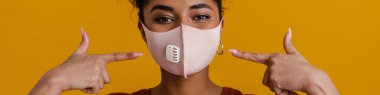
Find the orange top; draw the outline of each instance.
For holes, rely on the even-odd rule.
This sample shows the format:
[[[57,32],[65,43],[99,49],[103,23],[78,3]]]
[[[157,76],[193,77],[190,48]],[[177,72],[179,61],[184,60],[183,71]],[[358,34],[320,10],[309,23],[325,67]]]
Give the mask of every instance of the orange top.
[[[252,94],[241,94],[243,93],[239,91],[239,90],[227,87],[223,87],[223,89],[221,95],[254,95]],[[107,95],[151,95],[151,89],[143,89],[141,90],[140,90],[131,94],[125,93],[111,93]]]

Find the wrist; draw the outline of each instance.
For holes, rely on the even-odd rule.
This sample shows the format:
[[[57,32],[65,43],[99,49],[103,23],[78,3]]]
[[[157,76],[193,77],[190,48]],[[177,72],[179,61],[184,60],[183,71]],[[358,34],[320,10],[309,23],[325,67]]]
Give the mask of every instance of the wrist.
[[[45,83],[45,87],[46,91],[45,89],[46,93],[45,91],[46,95],[60,95],[63,91],[63,90],[60,85],[59,85],[55,83],[47,83],[46,85]]]
[[[32,90],[29,94],[30,95],[60,95],[63,90],[61,86],[55,82],[48,79],[42,78]]]
[[[318,69],[316,71],[311,74],[310,75],[304,90],[309,95],[339,95],[339,94],[330,78],[329,77],[327,73],[322,70]]]
[[[59,76],[55,76],[58,75],[53,72],[55,71],[48,71],[43,77],[43,79],[42,79],[44,83],[43,84],[47,85],[54,88],[58,89],[62,91],[66,90],[64,83],[64,78],[63,78]]]

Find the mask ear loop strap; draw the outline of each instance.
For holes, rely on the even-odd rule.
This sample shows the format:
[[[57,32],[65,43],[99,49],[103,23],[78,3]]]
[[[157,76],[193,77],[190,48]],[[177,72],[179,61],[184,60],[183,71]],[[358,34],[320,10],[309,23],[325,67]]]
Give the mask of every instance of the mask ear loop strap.
[[[219,50],[219,46],[218,48],[217,54],[218,53],[220,55],[222,55],[224,52],[224,47],[222,42],[221,40],[219,45],[221,47],[221,51]]]

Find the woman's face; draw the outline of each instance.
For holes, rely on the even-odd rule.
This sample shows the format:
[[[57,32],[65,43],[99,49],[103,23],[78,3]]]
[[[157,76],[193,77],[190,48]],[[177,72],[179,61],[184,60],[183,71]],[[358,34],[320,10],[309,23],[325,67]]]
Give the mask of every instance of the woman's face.
[[[208,29],[215,28],[219,23],[220,18],[219,17],[219,13],[217,3],[213,0],[149,0],[149,3],[145,6],[143,11],[144,13],[144,18],[145,24],[150,30],[160,32],[168,31],[177,27],[181,25],[181,24],[185,24],[196,28],[203,29]]]

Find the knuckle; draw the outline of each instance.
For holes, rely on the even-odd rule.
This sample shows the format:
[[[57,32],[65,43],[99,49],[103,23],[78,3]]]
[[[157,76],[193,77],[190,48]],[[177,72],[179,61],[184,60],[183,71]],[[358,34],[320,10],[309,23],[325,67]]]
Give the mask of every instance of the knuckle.
[[[246,52],[242,52],[242,56],[246,59],[252,59],[252,57],[250,53]]]
[[[251,56],[252,59],[254,59],[258,57],[259,55],[256,53],[252,53]]]
[[[269,59],[269,63],[272,65],[278,64],[277,58],[275,57],[273,57]]]
[[[279,64],[280,63],[280,59],[281,60],[286,56],[282,55],[276,55],[278,56],[274,56],[269,59],[269,62],[273,65]]]
[[[119,57],[120,53],[116,53],[114,54],[113,55],[113,56],[116,62],[117,61],[120,59],[120,55]]]
[[[243,56],[247,56],[249,54],[247,52],[243,52],[243,51],[239,53]]]

